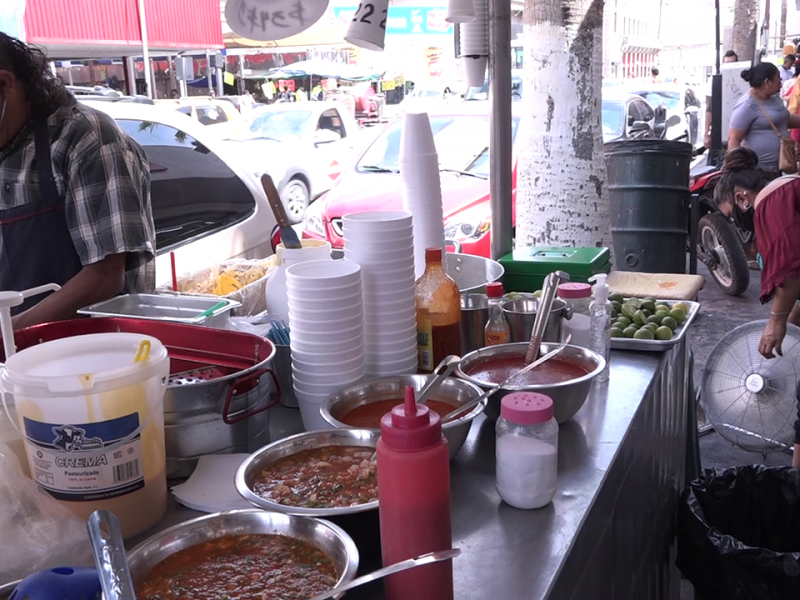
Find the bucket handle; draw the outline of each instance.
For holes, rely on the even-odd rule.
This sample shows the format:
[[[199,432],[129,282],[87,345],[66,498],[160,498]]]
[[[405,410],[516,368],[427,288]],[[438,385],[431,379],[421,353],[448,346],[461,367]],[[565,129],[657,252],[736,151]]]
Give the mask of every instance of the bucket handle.
[[[236,380],[230,388],[224,405],[222,415],[224,424],[233,425],[265,411],[273,407],[279,402],[281,395],[281,387],[276,374],[271,368],[255,371]],[[229,412],[231,403],[237,392],[237,386],[244,383],[258,378],[268,373],[271,376],[276,387],[277,392],[272,400],[266,405],[247,412],[232,418]]]

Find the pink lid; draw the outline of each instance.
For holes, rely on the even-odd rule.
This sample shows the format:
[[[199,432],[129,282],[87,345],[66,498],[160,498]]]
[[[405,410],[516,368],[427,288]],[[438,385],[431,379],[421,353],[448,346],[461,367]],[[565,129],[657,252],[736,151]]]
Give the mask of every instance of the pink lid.
[[[591,285],[586,283],[572,282],[563,283],[558,286],[558,296],[564,299],[579,299],[591,297],[592,292],[591,289]]]
[[[395,406],[390,413],[385,414],[381,420],[381,438],[386,446],[392,449],[409,451],[425,449],[434,446],[442,440],[442,432],[440,416],[425,405],[416,404],[414,388],[407,385],[404,404]]]
[[[501,298],[504,294],[503,285],[499,282],[493,282],[486,285],[486,294],[488,298]]]
[[[532,392],[516,392],[504,396],[501,401],[501,416],[511,422],[523,425],[542,423],[549,421],[554,415],[554,406],[553,401],[549,396]]]

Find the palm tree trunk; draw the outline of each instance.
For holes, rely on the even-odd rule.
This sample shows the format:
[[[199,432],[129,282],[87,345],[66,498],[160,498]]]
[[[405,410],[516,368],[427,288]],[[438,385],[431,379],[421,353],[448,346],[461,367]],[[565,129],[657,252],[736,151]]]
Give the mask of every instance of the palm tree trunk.
[[[525,0],[524,112],[518,166],[516,237],[519,245],[590,246],[611,246],[608,197],[606,186],[601,120],[603,0]]]
[[[760,0],[735,0],[734,9],[734,18],[732,35],[733,49],[737,54],[740,61],[752,61],[755,55],[758,21],[760,10]]]

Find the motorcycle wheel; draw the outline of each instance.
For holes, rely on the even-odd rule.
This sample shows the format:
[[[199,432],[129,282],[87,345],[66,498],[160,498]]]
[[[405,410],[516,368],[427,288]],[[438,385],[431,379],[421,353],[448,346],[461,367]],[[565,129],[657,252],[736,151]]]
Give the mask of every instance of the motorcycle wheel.
[[[729,222],[719,213],[710,213],[700,219],[698,229],[698,238],[699,252],[711,258],[713,262],[709,267],[712,278],[725,293],[732,296],[738,296],[744,293],[749,286],[750,274],[746,256],[739,237]]]

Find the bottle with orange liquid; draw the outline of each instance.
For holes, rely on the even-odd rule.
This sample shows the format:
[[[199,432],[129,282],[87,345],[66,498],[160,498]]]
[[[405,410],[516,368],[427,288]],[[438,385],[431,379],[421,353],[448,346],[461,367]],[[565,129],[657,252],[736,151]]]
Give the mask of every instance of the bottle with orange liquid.
[[[449,355],[459,355],[461,346],[460,323],[461,319],[460,294],[457,284],[446,273],[442,265],[442,248],[426,248],[426,268],[424,273],[416,283],[416,300],[419,370],[423,372],[432,372],[442,359]]]

